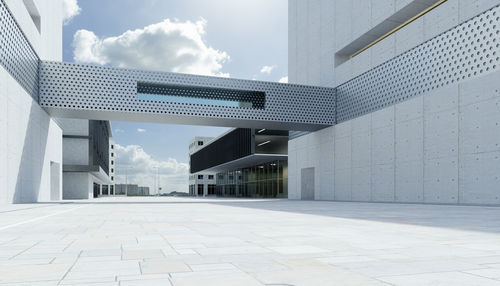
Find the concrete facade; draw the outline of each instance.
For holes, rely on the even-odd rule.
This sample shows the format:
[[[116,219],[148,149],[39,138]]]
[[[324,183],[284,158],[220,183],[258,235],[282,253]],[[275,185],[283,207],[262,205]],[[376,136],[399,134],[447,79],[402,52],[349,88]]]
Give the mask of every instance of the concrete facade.
[[[61,168],[51,168],[51,164],[62,164],[62,131],[55,120],[50,117],[4,67],[0,65],[0,204],[36,202],[41,201],[60,200],[62,195],[60,191],[56,194],[51,194],[51,189],[62,190],[62,179]],[[40,30],[38,31],[23,1],[11,0],[5,0],[6,3],[34,49],[43,60],[62,60],[62,0],[43,0],[35,1],[36,6],[42,20]],[[51,183],[51,178],[59,181]],[[55,171],[59,174],[50,174]]]
[[[103,170],[104,166],[95,165],[91,157],[96,156],[93,143],[91,142],[92,137],[98,134],[91,134],[89,120],[81,119],[57,119],[63,131],[63,199],[89,199],[103,195],[105,191],[109,196],[109,186],[115,183],[111,180],[112,168],[114,173],[114,168],[111,164],[114,155],[110,146],[109,141],[105,146],[109,149],[108,164],[108,173]],[[98,184],[98,190],[94,193],[95,184]]]
[[[301,171],[307,168],[315,168],[314,183],[314,200],[430,203],[499,205],[500,201],[500,98],[500,71],[493,71],[484,75],[461,82],[450,84],[412,99],[289,141],[289,199],[302,199]],[[424,1],[321,1],[317,0],[301,1],[290,0],[289,9],[289,78],[291,83],[316,84],[327,86],[338,86],[455,26],[497,5],[500,1],[460,1],[449,0],[434,10],[353,58],[337,65],[338,53],[382,22],[386,20],[408,5],[423,5]]]
[[[359,39],[367,38],[373,40],[385,32],[389,32],[394,25],[402,22],[436,1],[430,0],[289,0],[289,82],[294,83],[336,87],[365,72],[405,52],[479,14],[499,4],[499,0],[449,0],[397,32],[388,37],[356,57],[347,61],[338,59],[346,55],[351,55],[363,46],[358,46],[347,49],[351,44]]]
[[[208,191],[209,185],[213,185],[215,190],[216,180],[216,173],[210,172],[197,172],[199,173],[189,174],[189,188],[188,192],[190,196],[205,196],[209,195]],[[211,137],[205,137],[197,136],[190,141],[189,148],[189,156],[201,149],[207,144],[215,138]],[[201,195],[199,191],[200,188],[202,188]]]
[[[321,200],[389,202],[437,203],[468,204],[500,204],[500,109],[500,71],[480,78],[453,85],[391,107],[298,138],[289,142],[289,199],[300,199],[300,169],[315,167],[315,199]]]

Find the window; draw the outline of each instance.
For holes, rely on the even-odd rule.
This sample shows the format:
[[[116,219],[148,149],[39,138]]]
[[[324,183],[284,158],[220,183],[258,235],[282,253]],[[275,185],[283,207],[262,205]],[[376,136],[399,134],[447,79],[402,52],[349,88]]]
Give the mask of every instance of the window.
[[[242,108],[253,108],[264,109],[265,103],[265,92],[261,91],[239,90],[223,88],[216,88],[192,86],[168,84],[157,84],[137,82],[137,99],[148,101],[165,102],[181,104],[201,104],[203,105]]]
[[[111,157],[114,157],[114,153],[111,153]]]
[[[198,194],[199,196],[203,196],[204,194],[204,185],[200,184],[199,186],[198,184]]]
[[[114,145],[111,145],[111,149],[114,149]]]
[[[203,141],[198,141],[198,146],[203,146]]]
[[[111,164],[112,165],[114,165],[114,161],[112,159]]]
[[[207,194],[210,195],[215,195],[216,193],[216,185],[214,184],[210,184],[206,186],[208,187]]]
[[[203,179],[203,175],[198,175],[198,179],[202,180]]]
[[[208,179],[211,180],[215,179],[214,178],[214,175],[208,175]]]
[[[114,169],[112,167],[111,172],[112,173],[114,173]]]
[[[114,176],[111,176],[111,180],[114,181]]]

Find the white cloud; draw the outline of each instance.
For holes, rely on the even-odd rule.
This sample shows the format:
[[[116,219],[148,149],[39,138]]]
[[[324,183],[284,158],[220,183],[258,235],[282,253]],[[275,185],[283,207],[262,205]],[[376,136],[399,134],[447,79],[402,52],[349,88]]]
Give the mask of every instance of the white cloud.
[[[64,25],[65,25],[69,24],[74,17],[80,14],[81,10],[81,9],[78,4],[77,0],[63,0],[63,21]]]
[[[153,159],[150,155],[145,152],[141,146],[135,145],[122,146],[115,143],[116,163],[116,183],[124,183],[137,184],[141,186],[149,186],[151,194],[155,185],[155,177],[159,179],[162,192],[168,193],[173,191],[184,192],[188,192],[189,164],[178,162],[176,159],[170,158],[166,161],[158,161]],[[155,176],[158,172],[158,177]]]
[[[280,78],[278,82],[281,83],[288,83],[288,76],[287,76]]]
[[[124,129],[116,128],[114,131],[115,134],[122,133],[126,132],[123,130]]]
[[[92,31],[80,30],[75,33],[73,41],[74,55],[74,61],[82,63],[90,63],[120,67],[185,73],[207,75],[224,76],[229,77],[228,73],[222,73],[223,64],[230,59],[226,52],[220,51],[208,46],[204,41],[203,37],[207,21],[203,19],[196,22],[187,21],[183,22],[167,19],[162,22],[132,31],[128,31],[116,37],[99,38]]]
[[[274,65],[272,66],[263,66],[260,71],[262,73],[269,74],[277,67]]]
[[[138,128],[137,131],[138,132],[142,133],[146,132],[146,129]]]

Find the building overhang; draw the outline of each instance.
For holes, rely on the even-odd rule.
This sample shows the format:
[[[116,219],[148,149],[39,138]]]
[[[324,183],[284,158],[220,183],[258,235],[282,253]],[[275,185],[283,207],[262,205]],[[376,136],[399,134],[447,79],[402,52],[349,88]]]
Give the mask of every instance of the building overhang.
[[[231,171],[243,168],[250,167],[278,160],[287,160],[289,155],[275,154],[252,154],[245,157],[232,161],[212,167],[199,172],[212,172],[216,173],[220,172]]]
[[[88,173],[94,176],[100,184],[113,184],[113,183],[102,167],[95,165],[63,165],[63,172],[67,172],[67,173],[71,172],[76,173]]]

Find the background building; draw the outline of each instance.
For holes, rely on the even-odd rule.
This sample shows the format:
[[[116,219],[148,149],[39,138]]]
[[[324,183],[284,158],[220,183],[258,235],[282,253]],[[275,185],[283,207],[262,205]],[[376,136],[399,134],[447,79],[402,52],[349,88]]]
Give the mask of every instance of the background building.
[[[109,195],[115,195],[115,161],[116,157],[115,152],[115,144],[111,139],[109,142],[109,173],[110,185],[108,185]]]
[[[289,141],[289,199],[300,199],[355,201],[474,204],[500,204],[500,125],[495,123],[500,121],[500,73],[498,69],[498,18],[500,0],[470,1],[449,0],[436,7],[436,1],[322,0],[289,0],[289,83],[295,83],[336,87],[337,106],[336,125]],[[411,18],[430,10],[426,14],[386,37],[384,35]]]
[[[63,199],[86,199],[95,198],[102,195],[109,195],[109,191],[108,186],[112,183],[109,176],[110,150],[109,138],[111,135],[111,129],[108,121],[100,121],[77,119],[59,119],[58,121],[63,130]]]
[[[150,191],[149,187],[138,186],[137,184],[115,184],[115,187],[117,194],[131,196],[148,196],[150,195]]]
[[[202,196],[215,195],[215,185],[216,181],[215,177],[215,173],[207,172],[197,172],[189,175],[189,196]],[[189,156],[201,149],[206,145],[215,138],[211,137],[195,137],[190,141],[189,148]]]
[[[287,155],[288,132],[263,129],[251,129],[239,128],[230,130],[206,144],[190,155],[190,169],[192,173],[209,172],[217,173],[214,192],[218,196],[245,197],[264,197],[287,198],[287,182],[288,178]]]

